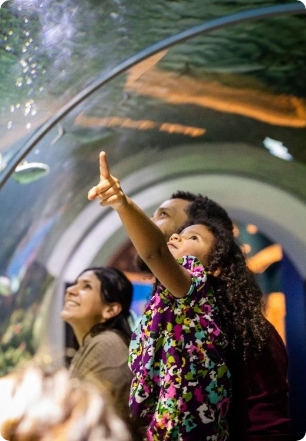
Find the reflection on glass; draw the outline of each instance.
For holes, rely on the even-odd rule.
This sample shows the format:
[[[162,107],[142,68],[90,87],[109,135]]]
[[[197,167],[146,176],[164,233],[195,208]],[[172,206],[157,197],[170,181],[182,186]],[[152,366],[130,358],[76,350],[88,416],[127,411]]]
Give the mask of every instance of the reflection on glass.
[[[13,179],[22,184],[25,184],[33,182],[49,173],[50,169],[46,164],[35,162],[30,162],[24,161],[16,167],[15,171],[12,175]]]

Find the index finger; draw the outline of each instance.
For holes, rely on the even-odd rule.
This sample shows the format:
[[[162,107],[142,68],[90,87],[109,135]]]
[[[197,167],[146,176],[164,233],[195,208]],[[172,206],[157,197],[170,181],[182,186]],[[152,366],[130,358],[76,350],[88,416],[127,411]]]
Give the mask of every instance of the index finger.
[[[110,175],[106,154],[104,151],[101,151],[99,156],[100,170],[100,179],[101,181],[104,179],[108,179]]]

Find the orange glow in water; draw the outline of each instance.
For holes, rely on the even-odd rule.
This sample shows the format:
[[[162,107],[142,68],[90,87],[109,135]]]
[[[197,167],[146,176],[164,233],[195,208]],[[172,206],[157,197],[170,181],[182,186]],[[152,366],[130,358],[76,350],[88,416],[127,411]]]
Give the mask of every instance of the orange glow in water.
[[[266,311],[265,315],[268,320],[272,323],[282,338],[285,344],[286,340],[285,320],[286,312],[285,295],[281,292],[273,292],[268,295],[267,298]]]
[[[141,130],[149,130],[156,129],[162,132],[167,132],[173,134],[182,134],[187,136],[196,137],[203,136],[207,129],[196,127],[183,125],[179,124],[169,123],[165,122],[161,123],[150,120],[133,120],[129,118],[116,117],[116,116],[100,118],[96,117],[88,116],[81,114],[75,118],[75,124],[82,127],[117,127]]]

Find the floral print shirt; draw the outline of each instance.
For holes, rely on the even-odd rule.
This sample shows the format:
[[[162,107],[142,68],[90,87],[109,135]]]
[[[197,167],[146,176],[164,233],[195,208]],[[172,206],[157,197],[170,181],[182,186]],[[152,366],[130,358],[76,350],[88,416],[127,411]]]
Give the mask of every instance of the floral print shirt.
[[[191,287],[184,298],[174,298],[160,283],[148,304],[140,322],[132,337],[129,362],[133,375],[129,404],[133,415],[144,420],[147,426],[147,440],[152,441],[225,441],[228,437],[227,413],[231,394],[231,383],[229,371],[224,361],[224,351],[228,343],[220,328],[217,303],[213,292],[208,285],[203,265],[193,256],[185,256],[177,261],[188,270],[192,277]]]

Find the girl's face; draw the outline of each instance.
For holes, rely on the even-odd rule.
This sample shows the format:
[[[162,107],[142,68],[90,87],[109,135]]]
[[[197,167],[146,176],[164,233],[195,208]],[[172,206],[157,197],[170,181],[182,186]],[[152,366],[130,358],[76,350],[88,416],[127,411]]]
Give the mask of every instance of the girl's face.
[[[65,301],[63,309],[61,313],[61,318],[73,327],[81,327],[89,330],[94,325],[104,321],[104,310],[107,305],[102,302],[100,295],[101,287],[101,283],[93,271],[87,271],[80,275],[75,284],[67,288],[65,296]]]
[[[214,244],[214,236],[212,232],[204,225],[200,224],[196,224],[188,227],[183,230],[180,234],[173,234],[170,238],[167,244],[169,249],[171,253],[176,259],[181,257],[185,255],[190,255],[194,256],[199,259],[204,266],[208,264],[208,258],[210,254]]]

